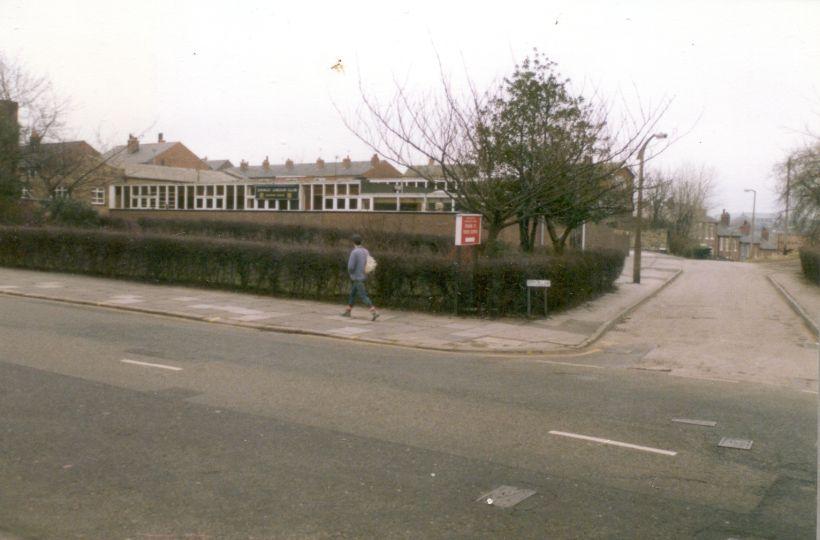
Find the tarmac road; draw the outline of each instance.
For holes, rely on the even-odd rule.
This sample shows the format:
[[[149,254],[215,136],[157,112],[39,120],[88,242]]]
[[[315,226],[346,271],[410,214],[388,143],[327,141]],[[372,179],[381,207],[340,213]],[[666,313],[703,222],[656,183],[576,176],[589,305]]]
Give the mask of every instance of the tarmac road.
[[[261,331],[3,296],[0,309],[0,537],[101,539],[373,537],[386,538],[813,538],[815,527],[817,395],[786,387],[689,379],[661,373],[606,368],[606,355],[630,355],[630,351],[543,358],[425,352]],[[487,504],[485,494],[503,484],[537,492],[511,508]],[[754,440],[751,451],[717,447],[722,436]],[[714,428],[673,422],[673,417],[716,421]],[[609,444],[582,439],[578,435],[614,442]]]

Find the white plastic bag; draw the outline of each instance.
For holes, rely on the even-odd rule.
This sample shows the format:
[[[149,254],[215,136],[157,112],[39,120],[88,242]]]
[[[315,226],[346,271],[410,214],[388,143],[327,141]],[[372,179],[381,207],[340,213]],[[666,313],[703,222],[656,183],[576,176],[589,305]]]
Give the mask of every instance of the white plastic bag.
[[[365,273],[367,274],[371,274],[376,268],[378,263],[377,262],[372,256],[368,255],[367,260],[365,266]]]

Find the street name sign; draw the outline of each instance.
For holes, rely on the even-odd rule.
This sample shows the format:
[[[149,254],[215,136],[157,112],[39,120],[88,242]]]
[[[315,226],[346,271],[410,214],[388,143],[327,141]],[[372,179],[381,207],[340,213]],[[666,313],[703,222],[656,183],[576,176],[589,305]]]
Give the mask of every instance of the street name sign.
[[[481,244],[482,215],[478,214],[456,214],[455,246],[472,245],[477,245]]]
[[[542,288],[547,288],[551,287],[551,280],[527,280],[526,283],[527,287]]]

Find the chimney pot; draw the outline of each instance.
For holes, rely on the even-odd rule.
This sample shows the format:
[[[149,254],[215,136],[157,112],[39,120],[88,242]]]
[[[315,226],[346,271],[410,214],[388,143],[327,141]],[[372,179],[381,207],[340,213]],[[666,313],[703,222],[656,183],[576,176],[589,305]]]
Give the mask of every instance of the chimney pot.
[[[723,209],[720,219],[720,224],[724,226],[724,227],[728,227],[730,223],[730,215],[725,211],[727,210]]]
[[[127,146],[127,151],[132,154],[139,152],[139,141],[136,137],[129,133],[129,135]]]

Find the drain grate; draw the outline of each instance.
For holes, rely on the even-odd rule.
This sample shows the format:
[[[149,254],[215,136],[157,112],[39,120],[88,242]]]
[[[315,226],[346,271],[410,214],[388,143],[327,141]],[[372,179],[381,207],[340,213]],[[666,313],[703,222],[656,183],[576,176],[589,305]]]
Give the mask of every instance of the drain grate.
[[[746,450],[750,450],[754,441],[750,440],[740,439],[724,437],[719,442],[718,446],[722,447],[738,449]]]
[[[512,507],[536,493],[536,491],[528,489],[511,486],[502,485],[476,499],[476,502],[481,502],[503,508],[508,508]]]

